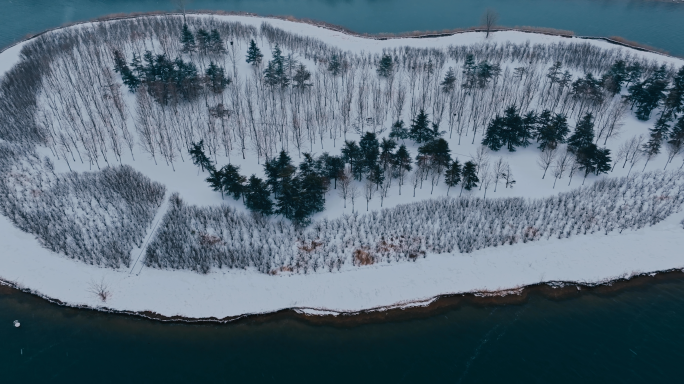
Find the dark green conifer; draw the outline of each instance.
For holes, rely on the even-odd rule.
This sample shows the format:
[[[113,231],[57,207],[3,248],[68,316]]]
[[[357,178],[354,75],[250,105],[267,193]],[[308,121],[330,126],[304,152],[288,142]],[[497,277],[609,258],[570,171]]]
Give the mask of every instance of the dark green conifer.
[[[361,152],[362,160],[363,173],[369,173],[377,165],[379,156],[379,143],[376,134],[371,132],[366,132],[359,142],[359,147]]]
[[[252,211],[265,215],[271,215],[273,212],[273,204],[270,198],[270,194],[267,188],[267,184],[253,174],[249,179],[245,192],[245,206]]]
[[[478,186],[479,179],[477,176],[477,172],[475,164],[471,161],[467,161],[464,166],[462,173],[462,184],[461,193],[464,188],[469,191],[474,188]]]
[[[342,65],[340,61],[338,56],[335,54],[333,54],[328,64],[327,70],[334,76],[338,76],[342,71]]]
[[[405,139],[409,138],[409,131],[404,125],[404,124],[403,120],[399,120],[392,125],[389,136],[390,138],[395,139],[405,140]]]
[[[420,109],[418,115],[412,120],[412,124],[409,133],[409,137],[413,140],[420,144],[427,142],[435,138],[434,129],[430,129],[430,122],[427,115],[423,109]]]
[[[384,54],[381,59],[376,71],[379,76],[386,78],[391,76],[393,72],[394,68],[394,64],[392,58],[389,54]]]
[[[448,93],[453,91],[455,87],[455,83],[457,79],[454,71],[453,67],[449,67],[448,71],[447,71],[443,80],[440,85],[441,85],[442,89],[443,92]]]
[[[181,35],[181,42],[183,46],[182,51],[186,53],[194,52],[196,48],[195,38],[192,33],[187,26],[184,22]]]
[[[258,66],[261,62],[263,57],[263,55],[253,39],[250,42],[249,49],[248,47],[246,62],[254,66]]]
[[[592,113],[587,113],[578,123],[574,132],[568,140],[568,149],[575,153],[577,153],[592,144],[594,139],[594,125]]]
[[[226,86],[230,84],[231,80],[225,76],[225,72],[223,68],[213,63],[212,61],[207,69],[205,74],[207,81],[207,83],[212,92],[219,94],[225,90]]]
[[[454,159],[454,161],[450,164],[445,173],[445,183],[448,185],[447,196],[451,187],[455,187],[461,180],[461,166],[458,159]]]

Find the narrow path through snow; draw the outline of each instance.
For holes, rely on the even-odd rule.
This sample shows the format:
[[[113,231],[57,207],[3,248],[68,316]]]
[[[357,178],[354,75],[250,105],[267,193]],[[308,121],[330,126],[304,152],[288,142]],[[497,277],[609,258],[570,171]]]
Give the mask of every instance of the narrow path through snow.
[[[132,259],[135,258],[133,265],[128,275],[136,274],[134,275],[139,276],[144,266],[144,255],[150,240],[153,238],[159,224],[165,215],[168,209],[169,193],[167,190],[164,199],[157,212],[151,226],[142,243],[142,247],[138,248],[134,248],[131,252]]]

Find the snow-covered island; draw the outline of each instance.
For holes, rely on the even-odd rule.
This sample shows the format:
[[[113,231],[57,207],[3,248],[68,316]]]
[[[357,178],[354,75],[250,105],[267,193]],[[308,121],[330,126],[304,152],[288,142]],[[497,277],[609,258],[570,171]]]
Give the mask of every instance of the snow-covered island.
[[[293,308],[309,314],[331,314],[426,304],[439,295],[513,290],[532,284],[561,281],[596,284],[646,273],[684,268],[684,60],[594,40],[510,31],[490,34],[471,32],[431,38],[371,39],[299,22],[246,16],[165,15],[86,23],[50,31],[1,52],[0,58],[0,281],[68,304],[190,318],[226,318]]]

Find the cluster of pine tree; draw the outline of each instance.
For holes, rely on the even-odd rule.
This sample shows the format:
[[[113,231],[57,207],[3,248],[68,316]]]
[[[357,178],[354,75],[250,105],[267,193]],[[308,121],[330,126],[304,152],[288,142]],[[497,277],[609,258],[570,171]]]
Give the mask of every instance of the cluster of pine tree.
[[[225,69],[211,61],[205,71],[204,76],[199,75],[196,65],[190,61],[185,62],[180,55],[171,61],[166,54],[154,54],[148,50],[143,54],[142,59],[135,52],[129,67],[121,50],[116,49],[112,52],[114,63],[114,71],[120,74],[123,82],[128,88],[130,92],[136,92],[140,86],[144,86],[158,103],[165,105],[171,101],[176,102],[180,100],[191,101],[198,97],[203,85],[213,93],[222,93],[232,80],[225,73]],[[185,23],[183,37],[184,52],[194,52],[194,39],[189,42],[185,33],[192,35]],[[221,50],[212,49],[211,53],[221,53],[225,52],[221,38],[217,31],[213,29],[211,40],[217,39],[220,44]],[[204,30],[200,29],[197,35]],[[212,47],[216,45],[212,43]]]
[[[114,268],[130,265],[133,246],[141,247],[145,235],[164,198],[165,186],[152,181],[129,166],[109,167],[97,172],[56,174],[49,158],[41,160],[30,147],[7,144],[0,144],[0,212],[7,217],[20,229],[36,236],[44,247],[50,250],[87,263]]]
[[[261,221],[227,207],[206,207],[188,206],[176,195],[171,198],[171,206],[147,250],[146,265],[154,268],[188,269],[206,273],[212,268],[254,268],[264,273],[294,272],[303,273],[338,270],[345,265],[351,266],[414,260],[429,253],[473,252],[480,249],[551,238],[566,238],[577,235],[637,229],[656,224],[681,209],[684,198],[684,174],[680,171],[644,173],[616,179],[604,179],[589,186],[548,198],[533,200],[514,198],[484,200],[479,198],[439,199],[413,203],[362,215],[354,214],[331,220],[320,220],[307,229],[298,228],[286,221]]]
[[[299,225],[308,225],[313,214],[323,211],[325,202],[325,194],[330,186],[330,180],[337,180],[342,174],[344,164],[339,157],[331,156],[326,153],[317,158],[308,153],[303,153],[304,159],[297,168],[292,164],[292,160],[287,152],[281,151],[278,157],[264,163],[264,170],[267,177],[265,181],[252,174],[249,179],[239,173],[240,166],[228,164],[218,170],[206,155],[204,149],[204,142],[194,143],[189,153],[194,164],[209,172],[209,176],[206,180],[214,191],[229,194],[237,200],[242,197],[246,207],[259,216],[267,216],[273,214],[279,214]],[[275,202],[270,199],[272,194]]]

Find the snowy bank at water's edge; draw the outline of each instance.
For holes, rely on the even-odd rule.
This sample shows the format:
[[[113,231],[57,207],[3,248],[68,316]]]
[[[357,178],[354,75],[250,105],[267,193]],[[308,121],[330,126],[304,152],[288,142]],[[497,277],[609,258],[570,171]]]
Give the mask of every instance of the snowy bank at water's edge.
[[[587,284],[604,282],[650,272],[684,267],[684,232],[680,223],[684,215],[681,211],[654,226],[621,233],[583,235],[561,240],[553,239],[484,249],[468,254],[429,255],[415,262],[368,266],[342,272],[272,276],[249,270],[214,270],[206,275],[185,271],[173,271],[144,268],[137,274],[124,270],[113,270],[88,265],[57,256],[42,248],[33,236],[17,229],[4,217],[0,217],[0,250],[0,279],[28,288],[33,292],[74,305],[83,305],[96,308],[104,306],[113,310],[139,312],[150,311],[166,317],[180,316],[188,318],[222,318],[273,312],[288,308],[302,308],[300,312],[314,315],[358,311],[381,307],[425,305],[427,300],[440,295],[484,291],[495,291],[552,281],[570,281]],[[92,285],[103,281],[109,289],[110,296],[104,304],[92,291]]]

